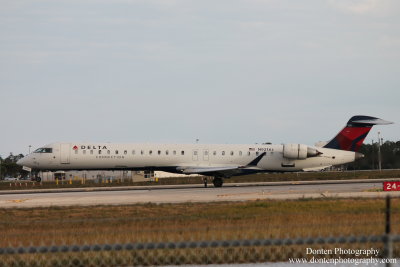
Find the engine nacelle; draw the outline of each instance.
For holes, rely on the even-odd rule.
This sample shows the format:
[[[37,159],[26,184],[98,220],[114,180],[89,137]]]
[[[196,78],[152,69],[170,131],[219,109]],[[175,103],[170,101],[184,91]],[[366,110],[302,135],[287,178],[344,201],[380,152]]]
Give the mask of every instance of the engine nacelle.
[[[309,157],[314,157],[323,154],[317,150],[318,149],[311,147],[306,146],[308,145],[298,144],[284,144],[283,147],[283,157],[287,158],[288,159],[305,159]]]

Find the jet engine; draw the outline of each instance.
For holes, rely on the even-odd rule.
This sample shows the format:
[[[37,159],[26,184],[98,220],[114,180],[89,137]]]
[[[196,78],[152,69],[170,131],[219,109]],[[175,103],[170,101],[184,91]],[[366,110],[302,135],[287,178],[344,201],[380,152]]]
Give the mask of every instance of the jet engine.
[[[318,149],[311,147],[306,146],[308,145],[298,144],[284,144],[283,147],[283,157],[289,159],[298,159],[302,160],[307,158],[310,157],[314,157],[323,154],[317,150]]]

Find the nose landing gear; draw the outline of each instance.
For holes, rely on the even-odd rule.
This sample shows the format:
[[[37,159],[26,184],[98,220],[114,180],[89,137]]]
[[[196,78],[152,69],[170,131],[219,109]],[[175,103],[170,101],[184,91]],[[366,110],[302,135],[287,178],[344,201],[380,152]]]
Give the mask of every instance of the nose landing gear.
[[[41,177],[40,177],[38,172],[33,173],[32,171],[31,181],[35,181],[39,183],[42,181]]]
[[[208,177],[204,177],[203,180],[204,186],[206,189],[208,185],[207,181],[208,183],[207,178]]]

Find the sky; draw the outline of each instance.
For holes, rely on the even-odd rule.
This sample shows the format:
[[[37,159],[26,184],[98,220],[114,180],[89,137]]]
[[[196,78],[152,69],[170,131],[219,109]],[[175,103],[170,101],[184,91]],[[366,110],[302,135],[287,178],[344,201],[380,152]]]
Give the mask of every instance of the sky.
[[[268,142],[312,144],[332,139],[352,115],[369,115],[396,122],[392,125],[374,127],[365,142],[376,141],[378,130],[384,140],[400,141],[400,1],[396,0],[200,0],[116,0],[0,1],[0,155],[5,158],[10,152],[27,154],[31,144],[32,149],[54,142],[179,143],[198,143],[245,144]]]

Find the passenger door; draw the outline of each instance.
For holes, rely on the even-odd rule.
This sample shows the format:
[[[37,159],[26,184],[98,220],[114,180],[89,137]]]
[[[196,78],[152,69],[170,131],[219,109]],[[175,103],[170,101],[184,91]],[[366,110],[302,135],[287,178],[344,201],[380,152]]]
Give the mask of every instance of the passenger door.
[[[65,143],[60,145],[60,163],[63,164],[70,164],[70,160],[71,144],[67,143]]]
[[[193,149],[192,156],[193,161],[198,161],[198,151],[196,148],[194,151]]]
[[[208,161],[209,159],[209,150],[208,149],[204,149],[203,152],[203,159],[204,161]]]

